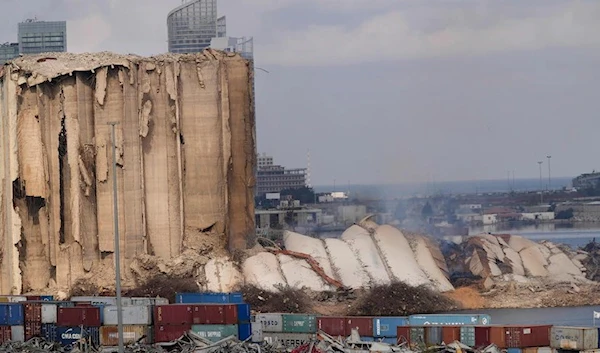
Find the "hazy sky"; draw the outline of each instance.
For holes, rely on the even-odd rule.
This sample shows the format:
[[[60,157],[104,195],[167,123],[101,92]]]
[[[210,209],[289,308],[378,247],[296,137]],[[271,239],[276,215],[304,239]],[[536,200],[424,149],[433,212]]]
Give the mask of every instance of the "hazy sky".
[[[445,180],[502,179],[513,169],[517,178],[539,176],[537,162],[552,154],[552,175],[568,177],[600,167],[600,1],[505,0],[219,0],[219,15],[227,15],[228,36],[254,36],[256,66],[269,71],[256,73],[258,148],[288,167],[305,167],[307,149],[311,149],[313,184],[331,184],[334,180],[357,183]],[[148,55],[166,52],[166,14],[182,1],[172,0],[1,0],[4,10],[0,14],[0,42],[15,41],[18,21],[33,17],[46,20],[68,20],[68,51],[110,51]]]

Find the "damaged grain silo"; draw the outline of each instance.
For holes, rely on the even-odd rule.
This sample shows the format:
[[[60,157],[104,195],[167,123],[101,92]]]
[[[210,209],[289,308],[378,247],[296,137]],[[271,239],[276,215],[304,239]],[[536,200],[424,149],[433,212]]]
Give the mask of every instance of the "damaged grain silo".
[[[247,236],[254,232],[253,201],[255,150],[255,123],[251,91],[253,74],[248,62],[238,55],[208,50],[203,53],[186,55],[167,55],[149,58],[108,53],[80,54],[63,53],[21,57],[0,68],[0,151],[3,161],[0,166],[1,266],[0,294],[48,290],[52,288],[67,290],[80,278],[92,275],[112,281],[114,248],[111,139],[109,122],[116,122],[117,174],[121,260],[126,285],[132,281],[129,269],[137,258],[173,259],[188,249],[228,250],[245,249]]]

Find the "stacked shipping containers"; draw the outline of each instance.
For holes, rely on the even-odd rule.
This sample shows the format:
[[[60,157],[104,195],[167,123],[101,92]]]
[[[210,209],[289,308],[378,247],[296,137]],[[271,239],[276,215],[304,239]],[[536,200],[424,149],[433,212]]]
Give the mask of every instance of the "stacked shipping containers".
[[[230,336],[233,336],[241,340],[247,340],[251,337],[250,309],[249,305],[243,302],[243,297],[241,293],[176,293],[176,305],[191,305],[192,313],[192,319],[189,326],[192,331],[202,337],[215,342]],[[156,337],[157,343],[160,338]]]
[[[58,307],[56,321],[56,341],[63,346],[70,346],[80,340],[84,339],[94,345],[99,345],[99,330],[102,323],[100,316],[100,308],[93,306],[74,306],[72,307]]]
[[[260,342],[264,341],[271,344],[277,344],[284,347],[294,347],[305,343],[316,337],[317,327],[317,319],[315,315],[309,314],[293,314],[270,313],[266,314],[257,314],[254,321],[255,327],[252,331],[252,340],[256,342]]]

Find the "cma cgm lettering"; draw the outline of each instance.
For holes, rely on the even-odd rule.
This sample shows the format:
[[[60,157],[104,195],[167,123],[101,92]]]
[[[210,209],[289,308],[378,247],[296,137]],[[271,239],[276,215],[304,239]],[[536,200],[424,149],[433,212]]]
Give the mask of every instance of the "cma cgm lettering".
[[[99,327],[57,327],[56,335],[58,340],[60,344],[64,346],[68,346],[73,344],[83,339],[88,340],[93,344],[98,345],[99,343]]]

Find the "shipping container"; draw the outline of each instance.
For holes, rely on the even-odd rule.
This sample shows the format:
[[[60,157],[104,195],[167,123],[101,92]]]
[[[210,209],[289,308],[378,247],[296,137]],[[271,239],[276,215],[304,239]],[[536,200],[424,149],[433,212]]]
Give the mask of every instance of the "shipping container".
[[[335,336],[346,336],[346,323],[347,321],[345,317],[317,317],[317,329],[321,330],[330,335]]]
[[[548,347],[532,347],[528,348],[524,348],[520,351],[523,353],[554,353],[554,351],[552,348]],[[589,351],[587,351],[590,353],[593,353]]]
[[[410,331],[410,344],[413,346],[421,346],[426,345],[425,336],[425,327],[419,327],[411,326]]]
[[[193,311],[191,305],[183,304],[172,304],[168,305],[160,305],[154,307],[154,313],[153,317],[155,325],[186,325],[190,327],[193,322]]]
[[[252,325],[249,323],[241,323],[239,324],[238,325],[238,336],[241,341],[245,341],[249,339],[252,335]]]
[[[143,344],[151,344],[153,334],[151,326],[143,325],[123,325],[123,338],[124,344],[129,344],[137,342],[143,337],[146,337],[139,342]],[[118,346],[119,341],[118,326],[102,326],[100,329],[100,344],[103,346]]]
[[[409,316],[409,324],[412,326],[442,326],[446,325],[455,326],[468,325],[472,326],[481,325],[491,325],[491,318],[489,315],[481,314],[429,314],[427,315],[413,315]]]
[[[599,348],[599,344],[598,328],[564,327],[566,326],[553,326],[551,329],[549,346],[556,349],[573,350],[590,350]]]
[[[42,318],[42,313],[41,315],[42,307],[42,303],[38,301],[39,302],[26,302],[22,305],[24,305],[24,321],[27,322],[41,322]]]
[[[24,327],[25,327],[25,331],[24,336],[26,341],[32,338],[37,337],[41,337],[41,326],[42,326],[41,322],[25,322]]]
[[[252,336],[251,341],[255,343],[259,343],[264,341],[263,336],[262,324],[260,322],[254,321],[250,323],[251,331]]]
[[[45,340],[49,342],[53,342],[57,341],[57,335],[56,337],[57,331],[56,333],[57,328],[55,324],[42,324],[41,329],[41,335]]]
[[[507,348],[507,353],[522,353],[522,350],[519,348]]]
[[[11,303],[19,303],[27,301],[27,297],[23,296],[8,296],[8,302]]]
[[[301,345],[309,342],[316,339],[316,334],[289,333],[263,333],[263,341],[269,344],[275,345],[279,347],[295,348]]]
[[[316,316],[308,314],[282,314],[283,332],[288,333],[317,333],[316,322]]]
[[[502,349],[506,348],[506,336],[505,327],[501,326],[490,326],[489,335],[489,340],[490,344],[495,344],[498,348]]]
[[[201,337],[209,340],[212,342],[216,342],[225,338],[231,336],[238,338],[238,325],[192,325],[191,331],[197,334]]]
[[[242,323],[246,323],[250,322],[251,318],[251,314],[250,305],[248,304],[237,304],[237,308],[238,322]]]
[[[266,314],[257,314],[255,317],[255,322],[259,323],[261,327],[263,332],[272,332],[279,333],[283,332],[283,319],[282,314],[276,313],[268,313]]]
[[[475,347],[486,347],[491,344],[490,343],[490,327],[488,326],[476,326],[475,329]]]
[[[33,296],[25,296],[26,300],[29,301],[39,301],[41,300],[41,296],[35,296],[31,295]]]
[[[537,347],[550,346],[551,326],[549,325],[535,325],[533,326],[505,326],[505,340],[507,348],[516,348]],[[595,344],[597,345],[597,339]]]
[[[0,325],[13,326],[23,325],[24,321],[24,317],[23,306],[19,303],[0,303]]]
[[[41,297],[40,295],[40,300],[43,301],[54,301],[54,297],[51,295],[42,295]]]
[[[473,347],[475,346],[475,327],[473,326],[461,326],[460,335],[460,342],[468,346]]]
[[[25,340],[25,330],[24,326],[20,325],[16,326],[11,326],[11,341],[16,342],[24,342]]]
[[[152,315],[150,306],[122,306],[122,321],[123,325],[152,325]],[[105,306],[103,309],[103,325],[118,325],[118,313],[117,306]]]
[[[349,337],[353,328],[358,330],[359,335],[364,336],[371,336],[373,332],[373,317],[346,317],[346,328],[345,335]]]
[[[409,345],[410,345],[410,326],[398,326],[396,329],[396,338],[399,343],[405,343]]]
[[[57,315],[58,305],[56,304],[47,304],[43,303],[41,307],[41,322],[44,324],[55,324],[57,321]]]
[[[202,304],[200,305],[192,305],[193,311],[193,324],[208,324],[225,325],[238,324],[237,305],[231,304],[219,305],[221,304]]]
[[[408,317],[380,317],[373,319],[373,337],[397,337],[397,326],[409,326]]]
[[[176,303],[197,304],[243,304],[243,298],[242,294],[238,292],[232,293],[176,293]]]
[[[146,306],[163,305],[167,305],[169,304],[169,300],[165,298],[155,297],[133,297],[131,298],[130,298],[132,307],[133,306]]]
[[[439,345],[442,343],[443,339],[443,333],[442,326],[429,326],[425,327],[425,342],[427,346],[432,346]]]
[[[117,301],[116,297],[100,296],[75,296],[70,299],[72,302],[83,303],[94,305],[99,305],[97,304],[106,305],[117,305]],[[123,306],[131,306],[132,302],[131,298],[126,297],[122,297],[121,302]]]
[[[0,326],[0,344],[2,344],[8,342],[12,340],[11,327],[12,326]]]
[[[72,327],[56,327],[56,341],[65,347],[71,346],[75,343],[81,340],[88,342],[94,346],[98,346],[100,343],[99,331],[99,327],[87,327],[76,326]]]
[[[169,325],[154,325],[154,342],[157,343],[170,342],[176,340],[180,338],[187,332],[191,329],[192,325],[190,324],[176,325],[178,324],[173,324]]]
[[[449,344],[456,341],[460,341],[460,326],[443,326],[442,329],[442,342],[446,344]]]
[[[57,326],[62,327],[72,327],[81,325],[89,327],[97,327],[101,326],[100,309],[97,307],[86,307],[82,306],[78,307],[70,307],[58,308],[57,313]]]

